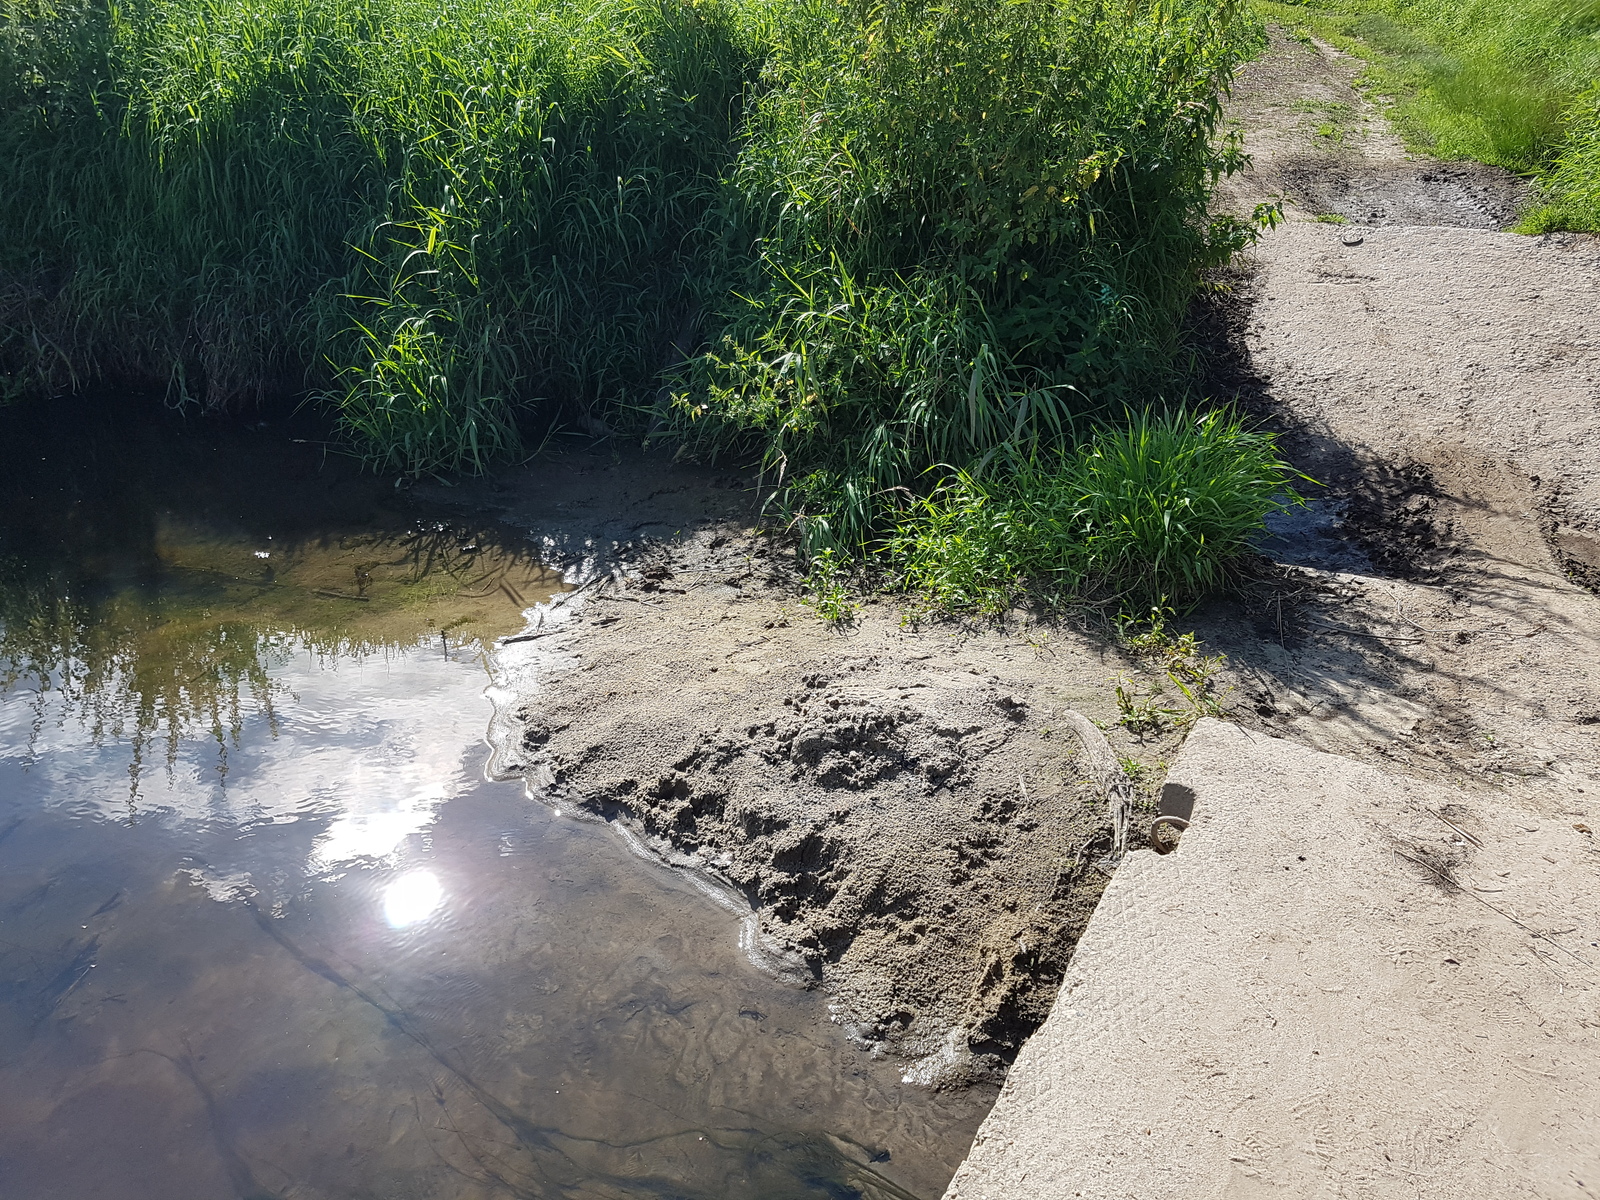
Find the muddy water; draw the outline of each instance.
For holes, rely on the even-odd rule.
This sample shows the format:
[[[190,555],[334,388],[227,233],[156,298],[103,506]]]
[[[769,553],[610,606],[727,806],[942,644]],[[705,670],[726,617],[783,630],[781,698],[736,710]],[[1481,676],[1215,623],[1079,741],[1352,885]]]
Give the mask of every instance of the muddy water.
[[[522,610],[566,586],[507,533],[422,513],[283,430],[175,429],[153,416],[119,423],[91,408],[0,416],[0,1177],[7,1200],[177,1200],[225,1197],[633,1198],[937,1197],[982,1115],[979,1099],[939,1097],[901,1085],[896,1068],[855,1050],[828,1021],[823,999],[763,977],[737,950],[737,922],[676,873],[634,857],[607,827],[564,819],[485,774],[491,689],[508,667],[491,640],[522,625]]]

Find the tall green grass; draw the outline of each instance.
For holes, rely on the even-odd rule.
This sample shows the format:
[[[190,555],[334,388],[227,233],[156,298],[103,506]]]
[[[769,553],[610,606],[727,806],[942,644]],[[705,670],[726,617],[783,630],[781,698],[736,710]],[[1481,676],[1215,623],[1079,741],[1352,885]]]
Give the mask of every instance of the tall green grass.
[[[1525,215],[1523,226],[1530,232],[1573,230],[1600,232],[1600,79],[1578,97],[1568,108],[1566,140],[1554,165],[1544,178],[1550,192],[1547,201]]]
[[[1176,409],[1157,415],[1130,414],[1126,424],[1104,427],[1071,454],[986,480],[962,472],[908,510],[886,548],[903,583],[944,609],[999,613],[1028,593],[1050,602],[1090,598],[1130,613],[1192,602],[1228,585],[1268,515],[1302,502],[1294,486],[1302,477],[1281,458],[1272,434],[1247,429],[1238,417],[1219,411],[1198,412]]]
[[[1600,228],[1600,101],[1595,90],[1600,74],[1600,0],[1256,0],[1260,12],[1291,25],[1304,24],[1369,56],[1379,85],[1396,96],[1395,114],[1413,140],[1445,158],[1471,158],[1540,178],[1547,193],[1523,223],[1529,231]]]
[[[585,0],[584,4],[468,0],[446,6],[414,0],[50,0],[6,0],[0,25],[0,359],[10,392],[46,391],[100,380],[169,389],[174,396],[223,407],[306,391],[323,395],[376,466],[411,473],[483,465],[515,443],[517,410],[550,399],[574,416],[604,415],[651,399],[694,302],[690,282],[711,248],[706,216],[730,160],[754,57],[731,7],[660,0]]]
[[[1215,134],[1219,89],[1258,35],[1236,0],[461,0],[0,0],[0,385],[13,397],[112,383],[164,390],[176,400],[229,408],[307,394],[321,399],[376,468],[410,474],[484,466],[513,452],[531,419],[629,431],[678,430],[701,447],[764,453],[821,542],[859,542],[893,496],[940,461],[974,471],[1066,444],[1082,415],[1133,401],[1164,378],[1178,317],[1198,272],[1238,246],[1248,231],[1205,216],[1209,184],[1239,160]]]

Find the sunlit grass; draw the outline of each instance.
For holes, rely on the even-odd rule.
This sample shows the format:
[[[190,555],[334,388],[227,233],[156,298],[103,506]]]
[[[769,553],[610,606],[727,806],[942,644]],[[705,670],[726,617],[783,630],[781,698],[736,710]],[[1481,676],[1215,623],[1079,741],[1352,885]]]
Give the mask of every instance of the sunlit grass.
[[[1253,0],[1259,12],[1292,28],[1307,28],[1369,58],[1374,84],[1395,98],[1394,115],[1414,143],[1444,158],[1471,158],[1539,178],[1546,191],[1523,222],[1530,233],[1560,228],[1600,229],[1600,102],[1594,89],[1600,77],[1600,0]]]
[[[1191,602],[1227,586],[1269,514],[1301,502],[1293,485],[1302,478],[1280,457],[1272,435],[1247,429],[1239,419],[1218,411],[1195,413],[1180,409],[1160,415],[1136,415],[1100,430],[1073,454],[1032,462],[1016,472],[989,481],[960,474],[906,513],[887,549],[905,585],[945,609],[997,613],[1028,593],[1048,602],[1090,599],[1127,612]]]

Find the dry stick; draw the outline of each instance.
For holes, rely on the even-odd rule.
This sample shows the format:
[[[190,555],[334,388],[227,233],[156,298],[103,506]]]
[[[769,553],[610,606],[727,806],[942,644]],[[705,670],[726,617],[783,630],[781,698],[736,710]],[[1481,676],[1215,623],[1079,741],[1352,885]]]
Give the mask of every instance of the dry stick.
[[[1394,599],[1398,616],[1409,625],[1415,629],[1425,633],[1440,633],[1444,634],[1469,633],[1504,632],[1503,625],[1496,625],[1450,629],[1441,627],[1426,627],[1419,624],[1406,613],[1402,601],[1399,596],[1395,594]]]
[[[1082,714],[1069,708],[1062,710],[1062,715],[1083,743],[1092,773],[1105,794],[1113,835],[1112,849],[1106,860],[1113,869],[1126,854],[1133,801],[1133,785],[1101,730]]]
[[[1410,644],[1417,643],[1422,643],[1426,641],[1424,637],[1408,637],[1374,634],[1349,629],[1312,620],[1311,625],[1352,636],[1377,640]]]
[[[1484,844],[1479,838],[1454,823],[1437,811],[1430,808],[1425,810],[1479,848],[1483,848]]]
[[[1546,935],[1530,927],[1511,914],[1486,900],[1458,882],[1447,873],[1423,860],[1391,847],[1393,853],[1427,870],[1449,888],[1468,896],[1509,921],[1530,935],[1533,939],[1544,941],[1591,971],[1596,967],[1576,953],[1556,943]]]

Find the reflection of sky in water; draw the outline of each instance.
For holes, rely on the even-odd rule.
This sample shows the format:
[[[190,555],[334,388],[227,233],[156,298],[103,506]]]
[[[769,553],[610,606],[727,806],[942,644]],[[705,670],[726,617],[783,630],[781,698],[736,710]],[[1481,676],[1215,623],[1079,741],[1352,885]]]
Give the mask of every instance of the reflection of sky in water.
[[[873,1061],[828,1025],[822,1000],[756,974],[737,948],[735,923],[679,874],[641,862],[605,826],[556,817],[513,785],[484,781],[492,703],[528,692],[539,644],[506,646],[490,671],[475,651],[424,641],[408,649],[333,660],[293,643],[265,662],[272,707],[245,696],[221,744],[191,728],[170,761],[145,762],[131,808],[128,741],[100,736],[67,698],[18,687],[0,698],[0,1197],[168,1200],[175,1196],[381,1197],[385,1200],[798,1200],[929,1200],[940,1193],[981,1114],[981,1099],[933,1096],[902,1086],[898,1065]]]
[[[191,438],[145,417],[101,430],[97,407],[31,447],[0,422],[0,1200],[168,1200],[185,1196],[506,1200],[822,1200],[847,1194],[892,1200],[939,1195],[981,1114],[972,1101],[908,1093],[894,1065],[870,1061],[827,1024],[819,996],[788,990],[753,971],[736,946],[734,923],[680,876],[636,859],[606,827],[562,818],[485,775],[490,743],[515,734],[502,720],[550,663],[543,641],[478,651],[564,584],[513,533],[418,517],[387,484],[341,469],[313,446],[217,433]]]
[[[130,746],[123,740],[100,738],[60,692],[20,688],[0,696],[0,769],[10,778],[14,796],[83,816],[119,821],[155,821],[198,834],[206,830],[204,878],[218,893],[232,892],[241,873],[293,864],[251,862],[250,849],[263,843],[244,835],[259,827],[316,818],[321,828],[301,869],[317,875],[358,863],[388,861],[407,838],[427,827],[440,805],[472,784],[462,757],[482,742],[489,706],[478,694],[490,678],[472,648],[452,648],[449,662],[436,642],[354,659],[330,660],[297,645],[274,657],[267,671],[277,688],[272,712],[245,697],[235,734],[224,733],[221,746],[202,729],[181,740],[170,762],[144,763],[135,788],[130,784]]]

